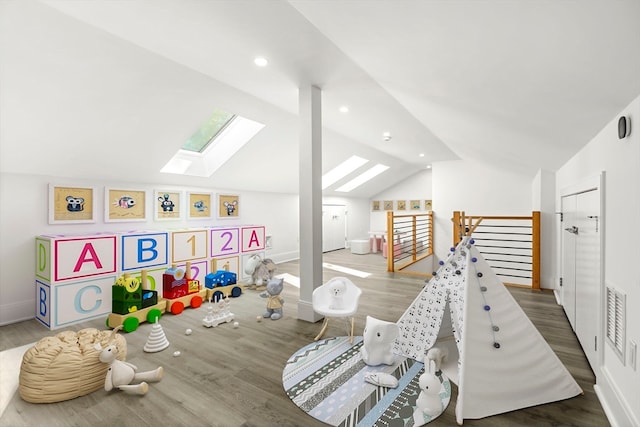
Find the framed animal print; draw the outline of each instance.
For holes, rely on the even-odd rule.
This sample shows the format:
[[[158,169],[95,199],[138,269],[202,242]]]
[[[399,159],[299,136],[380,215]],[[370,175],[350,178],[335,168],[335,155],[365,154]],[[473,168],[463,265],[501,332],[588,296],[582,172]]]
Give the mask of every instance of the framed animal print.
[[[49,184],[49,205],[48,220],[49,224],[94,223],[97,206],[96,199],[96,189],[92,187],[61,186]]]
[[[125,222],[146,221],[147,216],[146,203],[146,191],[142,190],[105,188],[105,222]]]
[[[238,218],[240,212],[239,195],[218,194],[218,218],[223,219],[234,218]]]
[[[155,220],[177,220],[181,218],[181,209],[182,207],[181,192],[176,190],[156,190],[154,196],[154,204]]]
[[[212,196],[210,193],[200,192],[187,192],[188,214],[188,219],[208,219],[212,217],[213,208],[212,207]]]

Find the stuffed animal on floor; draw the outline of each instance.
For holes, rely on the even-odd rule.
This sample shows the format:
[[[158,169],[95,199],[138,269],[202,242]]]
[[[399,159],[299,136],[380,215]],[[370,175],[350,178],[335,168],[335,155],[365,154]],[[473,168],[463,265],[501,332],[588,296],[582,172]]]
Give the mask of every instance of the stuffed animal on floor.
[[[267,298],[267,309],[263,316],[265,318],[270,318],[273,320],[279,320],[283,315],[283,306],[284,300],[280,296],[283,289],[284,280],[281,278],[279,279],[272,279],[267,282],[266,290],[259,295],[263,298]]]
[[[363,337],[363,345],[361,348],[361,355],[363,360],[367,365],[374,366],[382,364],[390,365],[394,363],[394,356],[391,350],[392,345],[399,333],[399,329],[396,323],[380,320],[367,315]]]
[[[439,415],[443,412],[443,408],[442,401],[440,397],[441,386],[441,381],[436,375],[435,361],[425,358],[424,372],[419,376],[419,384],[420,392],[416,401],[416,409],[414,413],[414,426],[419,426],[424,424],[425,415],[433,418]]]
[[[328,286],[330,295],[329,308],[335,310],[340,310],[345,308],[344,303],[344,297],[347,291],[347,287],[346,278],[341,277],[337,277],[329,280],[325,285]]]
[[[249,288],[254,289],[261,286],[266,285],[268,281],[272,278],[275,270],[275,263],[270,259],[262,259],[259,255],[255,254],[250,257],[245,261],[244,268],[244,273],[251,276],[248,281]]]
[[[441,371],[442,367],[442,364],[446,359],[448,355],[448,351],[446,347],[440,347],[435,345],[427,351],[426,358],[426,363],[430,363],[432,360],[435,364],[435,372]]]
[[[110,391],[115,388],[123,391],[129,394],[145,395],[148,390],[148,386],[147,382],[157,382],[161,380],[163,376],[163,368],[159,367],[152,371],[141,372],[137,372],[137,367],[130,363],[123,361],[117,359],[118,352],[118,348],[114,343],[102,348],[99,342],[93,347],[98,351],[100,351],[99,360],[109,365],[105,380],[105,390]],[[118,326],[112,333],[116,333],[123,326]]]

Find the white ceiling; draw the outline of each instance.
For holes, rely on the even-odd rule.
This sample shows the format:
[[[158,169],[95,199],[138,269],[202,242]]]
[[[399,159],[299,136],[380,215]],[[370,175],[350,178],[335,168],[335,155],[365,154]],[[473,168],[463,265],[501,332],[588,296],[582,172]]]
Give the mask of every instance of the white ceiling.
[[[0,0],[0,103],[1,171],[101,179],[296,193],[298,189],[298,87],[314,84],[322,89],[323,132],[323,170],[327,170],[354,154],[391,166],[390,170],[350,194],[367,198],[438,161],[473,158],[493,167],[510,169],[532,176],[540,169],[555,171],[640,94],[640,0],[339,0],[128,0],[52,0],[32,1]],[[266,128],[210,179],[159,174],[159,169],[215,108],[222,108],[266,124]],[[265,69],[253,65],[255,55],[263,55],[271,61]],[[340,105],[349,105],[348,115],[337,112]],[[382,132],[390,132],[393,140],[384,142]]]

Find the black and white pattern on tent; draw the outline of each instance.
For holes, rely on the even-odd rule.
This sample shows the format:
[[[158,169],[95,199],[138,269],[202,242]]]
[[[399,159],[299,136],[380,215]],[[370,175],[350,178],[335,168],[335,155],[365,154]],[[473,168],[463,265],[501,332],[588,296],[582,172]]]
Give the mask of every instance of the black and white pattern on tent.
[[[418,296],[401,317],[397,323],[400,329],[400,333],[393,346],[393,352],[422,362],[426,353],[435,343],[448,306],[454,337],[459,345],[463,323],[464,289],[467,280],[468,252],[468,239],[464,239],[456,248],[452,248],[449,255],[432,277]]]

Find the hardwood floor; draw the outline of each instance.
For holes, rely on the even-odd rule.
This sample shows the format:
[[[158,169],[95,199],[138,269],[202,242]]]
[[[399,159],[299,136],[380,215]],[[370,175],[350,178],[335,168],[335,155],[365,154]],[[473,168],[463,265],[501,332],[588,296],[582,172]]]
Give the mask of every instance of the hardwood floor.
[[[207,308],[188,309],[179,316],[165,315],[160,322],[171,345],[165,351],[145,354],[142,350],[152,326],[143,323],[138,330],[126,335],[128,345],[127,360],[143,371],[162,365],[166,374],[161,382],[150,384],[148,395],[141,397],[101,390],[72,400],[53,404],[31,404],[21,400],[17,392],[0,419],[0,426],[218,426],[222,427],[251,426],[327,426],[307,415],[289,400],[282,387],[282,370],[290,355],[313,340],[321,325],[297,320],[298,288],[285,284],[284,319],[255,321],[265,308],[265,300],[255,291],[248,291],[231,303],[231,309],[240,325],[236,330],[229,323],[210,329],[201,326]],[[513,295],[583,389],[584,395],[563,401],[538,406],[478,420],[465,420],[464,426],[609,426],[608,421],[593,390],[594,376],[561,307],[557,305],[552,293],[509,288]],[[346,275],[363,290],[356,325],[356,333],[361,335],[366,314],[390,321],[397,321],[424,285],[424,279],[387,273],[385,261],[379,254],[353,255],[347,249],[325,254],[323,261],[372,273],[367,279]],[[57,333],[32,320],[0,327],[0,351],[34,342],[43,337]],[[455,426],[456,387],[453,386],[451,402],[446,411],[429,426]],[[299,267],[296,261],[277,265],[277,273],[288,273],[298,276]],[[89,327],[104,329],[104,318],[75,325],[68,329],[77,330]],[[326,336],[346,335],[346,330],[337,322],[331,322]],[[346,274],[325,268],[324,281]],[[193,328],[193,334],[185,335],[186,328]],[[180,357],[173,357],[174,351],[181,351]]]

